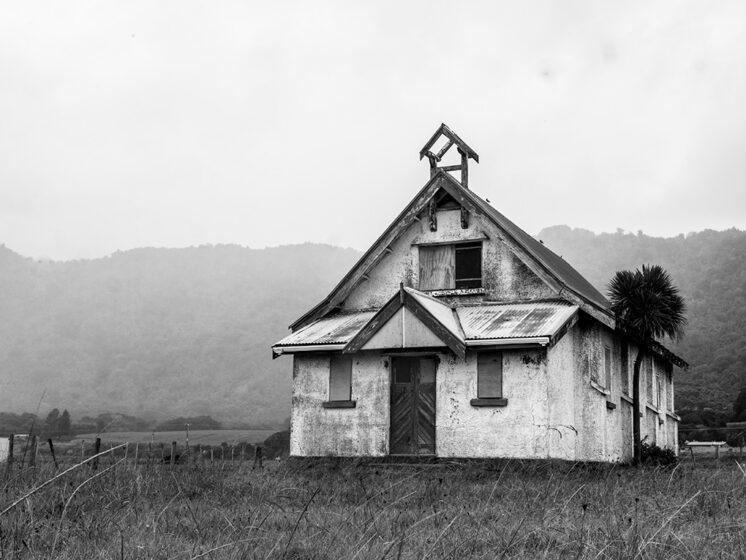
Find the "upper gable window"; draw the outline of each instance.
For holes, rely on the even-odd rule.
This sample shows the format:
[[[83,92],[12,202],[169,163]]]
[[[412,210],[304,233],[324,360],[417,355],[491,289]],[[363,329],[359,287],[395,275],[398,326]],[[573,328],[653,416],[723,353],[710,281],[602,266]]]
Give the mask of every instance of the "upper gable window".
[[[436,290],[482,288],[482,241],[464,243],[429,246],[421,246],[419,250],[420,271],[419,280],[419,290]]]

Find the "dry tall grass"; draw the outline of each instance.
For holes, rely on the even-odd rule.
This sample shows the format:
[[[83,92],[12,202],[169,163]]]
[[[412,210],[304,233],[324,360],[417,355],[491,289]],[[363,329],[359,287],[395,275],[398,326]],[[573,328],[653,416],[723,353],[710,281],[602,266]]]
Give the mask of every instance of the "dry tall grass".
[[[186,559],[207,558],[284,559],[556,558],[619,559],[682,558],[745,558],[746,545],[746,477],[734,462],[653,470],[540,462],[496,461],[399,466],[336,460],[291,461],[252,471],[250,464],[135,465],[104,459],[96,475],[85,465],[32,495],[0,518],[0,558],[127,558]],[[53,474],[48,464],[35,470],[13,471],[3,484],[2,509]]]

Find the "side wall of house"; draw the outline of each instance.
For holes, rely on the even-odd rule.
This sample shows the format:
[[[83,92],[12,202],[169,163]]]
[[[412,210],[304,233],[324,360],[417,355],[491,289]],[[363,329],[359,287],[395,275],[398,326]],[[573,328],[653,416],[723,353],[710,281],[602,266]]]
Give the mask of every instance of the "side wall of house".
[[[469,228],[461,229],[460,210],[443,210],[437,212],[438,229],[434,232],[430,231],[426,217],[414,223],[392,244],[391,249],[367,274],[369,278],[360,282],[352,291],[342,305],[344,309],[364,309],[381,307],[398,290],[400,282],[408,287],[419,288],[419,248],[421,244],[445,243],[479,239],[483,240],[482,262],[484,299],[503,301],[556,297],[556,293],[515,256],[499,229],[483,216],[470,216]]]
[[[578,335],[577,328],[572,328],[547,352],[548,400],[548,413],[547,436],[550,457],[569,460],[575,460],[576,441],[579,436],[575,423],[575,403],[574,376],[576,369],[576,359],[574,351],[575,339]]]
[[[468,351],[465,362],[448,355],[441,355],[437,376],[436,427],[436,453],[442,457],[484,457],[543,458],[549,456],[547,429],[548,396],[547,385],[547,363],[545,350],[512,350],[503,352],[503,397],[508,400],[507,406],[491,407],[473,407],[469,401],[477,397],[477,353]]]
[[[353,358],[351,382],[352,390],[351,398],[357,402],[355,408],[323,408],[322,403],[328,400],[330,359],[329,354],[296,354],[293,358],[293,376],[290,451],[291,456],[380,456],[388,454],[389,420],[389,370],[379,353],[360,353]]]
[[[575,460],[590,461],[625,461],[630,451],[623,440],[625,413],[621,406],[621,345],[618,336],[608,328],[584,316],[576,325],[573,342],[573,351],[575,362],[574,391],[574,425],[578,432],[575,449]],[[610,376],[606,371],[606,348],[610,354]]]

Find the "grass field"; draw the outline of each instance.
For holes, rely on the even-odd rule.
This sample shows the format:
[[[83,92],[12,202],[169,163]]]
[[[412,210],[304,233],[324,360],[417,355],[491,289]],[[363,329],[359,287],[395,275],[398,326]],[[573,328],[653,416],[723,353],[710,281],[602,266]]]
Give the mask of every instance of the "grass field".
[[[561,558],[605,559],[700,558],[744,559],[746,552],[746,476],[734,461],[653,469],[522,461],[446,462],[434,465],[395,465],[355,461],[319,460],[271,462],[263,470],[253,470],[248,462],[139,466],[106,457],[95,474],[85,465],[43,488],[10,510],[0,514],[0,558],[235,559],[284,559]],[[0,511],[53,475],[47,463],[38,469],[6,472]]]
[[[245,442],[255,444],[261,442],[278,430],[194,430],[189,433],[190,444],[197,444],[217,446],[224,442],[230,445]],[[99,436],[104,443],[118,442],[143,443],[152,442],[169,444],[173,441],[183,444],[185,440],[185,430],[178,431],[146,432],[104,432],[100,434],[79,434],[71,442],[79,445],[80,441],[90,442]]]

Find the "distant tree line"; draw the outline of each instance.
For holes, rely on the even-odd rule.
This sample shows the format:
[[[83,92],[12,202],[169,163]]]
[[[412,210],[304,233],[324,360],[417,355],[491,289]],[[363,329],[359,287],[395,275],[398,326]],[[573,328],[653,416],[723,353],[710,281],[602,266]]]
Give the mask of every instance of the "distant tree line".
[[[211,417],[206,415],[190,417],[179,417],[163,421],[144,419],[125,414],[105,412],[95,416],[82,416],[78,422],[73,422],[70,414],[66,408],[61,413],[58,408],[54,408],[44,417],[29,412],[19,413],[0,412],[0,436],[7,436],[11,434],[22,434],[35,435],[45,438],[64,438],[71,437],[77,434],[128,431],[138,432],[147,431],[169,431],[184,430],[187,424],[191,430],[218,430],[223,428],[222,424]]]

